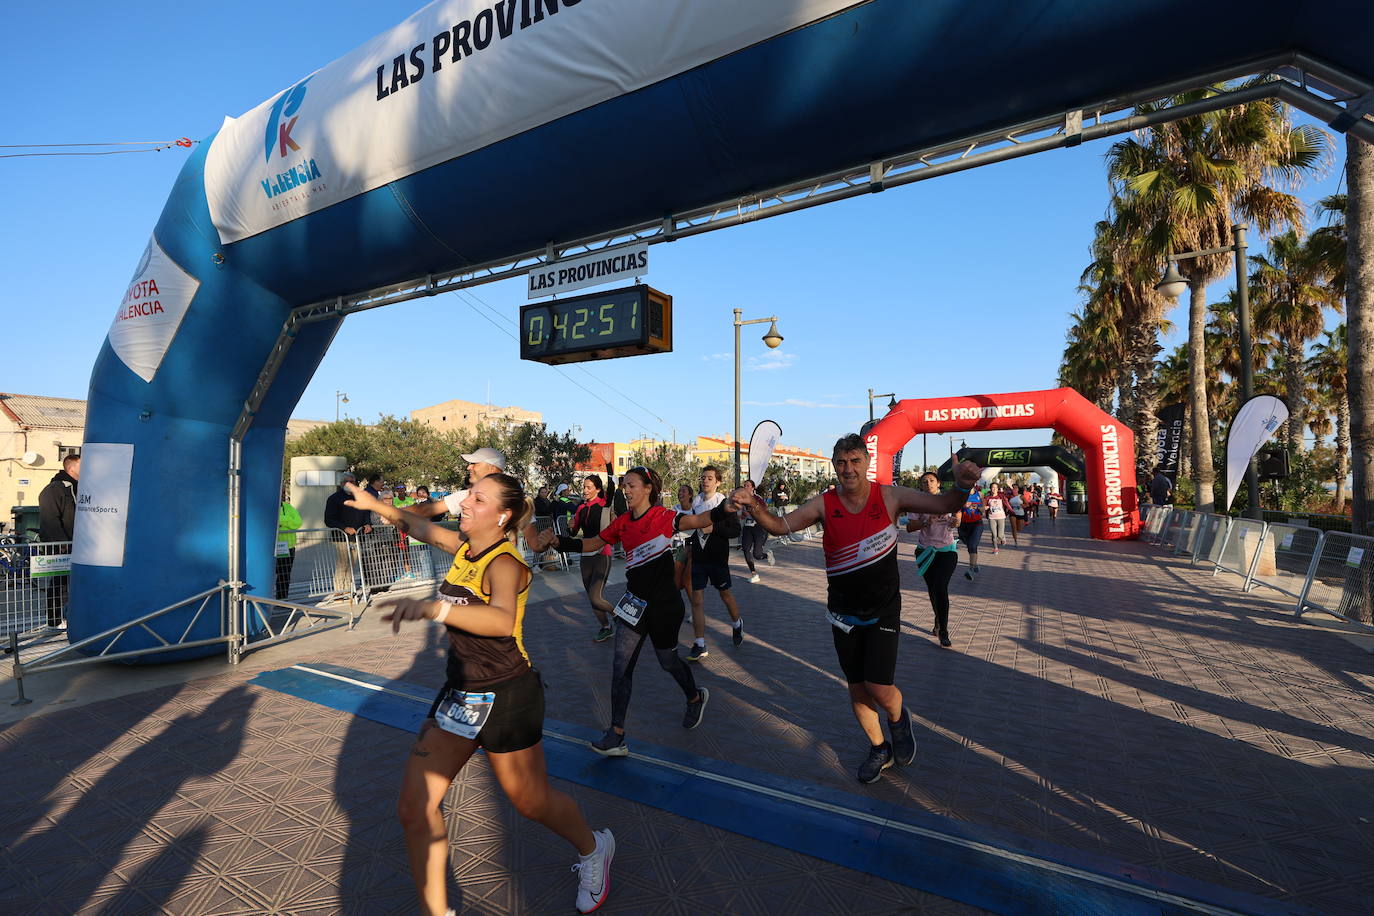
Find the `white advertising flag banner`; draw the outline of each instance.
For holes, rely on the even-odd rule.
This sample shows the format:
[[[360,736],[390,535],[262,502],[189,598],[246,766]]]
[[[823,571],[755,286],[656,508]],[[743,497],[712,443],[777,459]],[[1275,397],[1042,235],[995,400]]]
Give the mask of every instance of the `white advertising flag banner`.
[[[1228,435],[1226,449],[1226,497],[1222,511],[1228,510],[1243,479],[1251,459],[1272,436],[1277,427],[1288,419],[1289,413],[1287,406],[1281,399],[1270,395],[1260,395],[1252,398],[1241,407],[1232,421]]]
[[[130,486],[134,448],[132,444],[86,442],[83,446],[81,476],[78,487],[72,558],[73,563],[94,566],[122,567],[124,560]]]
[[[211,217],[224,244],[241,240],[420,171],[676,75],[851,7],[856,0],[615,0],[564,0],[559,4],[522,0],[439,0],[240,117],[226,119],[206,156],[205,181]]]
[[[200,284],[167,255],[153,236],[149,242],[123,298],[108,334],[109,341],[114,352],[127,367],[146,382],[152,381]]]
[[[636,244],[597,251],[591,254],[556,261],[541,265],[527,275],[527,298],[531,300],[584,288],[644,276],[648,269],[648,243]]]
[[[767,468],[782,433],[781,426],[772,420],[765,420],[758,423],[753,431],[749,445],[749,479],[753,480],[757,486],[763,486]]]

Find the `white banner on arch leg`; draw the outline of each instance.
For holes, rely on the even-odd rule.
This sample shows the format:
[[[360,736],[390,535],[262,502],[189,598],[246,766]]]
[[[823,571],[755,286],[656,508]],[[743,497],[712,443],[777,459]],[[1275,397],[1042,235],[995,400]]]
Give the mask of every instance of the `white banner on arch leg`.
[[[78,486],[72,557],[72,563],[94,566],[119,567],[124,565],[125,548],[134,446],[130,443],[88,443],[83,444],[81,476]]]

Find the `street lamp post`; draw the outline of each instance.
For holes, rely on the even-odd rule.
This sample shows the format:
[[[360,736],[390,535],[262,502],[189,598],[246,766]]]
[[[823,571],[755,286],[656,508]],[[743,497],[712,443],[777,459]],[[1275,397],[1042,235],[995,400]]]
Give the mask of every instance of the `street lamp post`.
[[[784,339],[778,332],[776,325],[776,316],[758,319],[742,320],[742,310],[737,308],[734,311],[734,378],[735,386],[734,409],[734,482],[736,487],[741,486],[740,407],[741,343],[740,332],[741,326],[770,322],[770,327],[762,338],[763,342],[771,349],[777,348]]]
[[[1177,299],[1188,286],[1188,281],[1176,270],[1178,261],[1216,254],[1233,253],[1235,262],[1241,370],[1242,404],[1253,396],[1252,340],[1248,290],[1248,277],[1245,267],[1247,246],[1246,241],[1247,225],[1235,224],[1233,228],[1233,245],[1169,255],[1164,276],[1154,288],[1168,299]],[[1247,467],[1246,478],[1249,507],[1248,514],[1254,518],[1261,518],[1257,477],[1253,458]]]
[[[895,398],[895,393],[875,394],[873,388],[868,388],[868,403],[870,418],[870,422],[875,419],[873,404],[874,398],[889,397],[888,407],[889,411],[895,408],[897,405]]]
[[[339,390],[336,390],[336,422],[338,422],[340,418],[340,403],[348,404],[349,400],[347,394]]]

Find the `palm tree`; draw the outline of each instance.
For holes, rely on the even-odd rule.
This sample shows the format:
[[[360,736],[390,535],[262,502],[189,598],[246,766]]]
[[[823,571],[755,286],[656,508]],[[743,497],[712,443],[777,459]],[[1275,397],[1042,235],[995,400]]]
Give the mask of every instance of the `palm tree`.
[[[1349,360],[1348,331],[1344,323],[1326,333],[1326,341],[1315,344],[1313,355],[1308,361],[1308,371],[1315,385],[1329,395],[1335,409],[1335,445],[1337,464],[1335,511],[1342,514],[1347,496],[1346,479],[1350,470],[1350,405],[1347,389],[1347,375]]]
[[[1097,223],[1091,250],[1093,259],[1080,278],[1080,290],[1087,295],[1085,310],[1100,311],[1119,317],[1124,336],[1118,386],[1121,391],[1117,415],[1135,430],[1138,462],[1153,463],[1158,433],[1158,397],[1155,387],[1155,358],[1160,351],[1159,334],[1170,325],[1164,318],[1168,302],[1153,289],[1157,264],[1154,259],[1142,255],[1142,246],[1114,220],[1102,220]]]
[[[1223,247],[1231,242],[1231,222],[1244,217],[1264,233],[1302,222],[1302,208],[1297,198],[1269,184],[1294,185],[1303,174],[1322,165],[1326,154],[1326,135],[1317,128],[1294,127],[1282,102],[1267,100],[1152,127],[1142,138],[1117,141],[1107,154],[1109,179],[1115,192],[1114,206],[1123,230],[1138,238],[1142,251],[1161,261],[1168,253]],[[1206,285],[1226,272],[1233,261],[1223,254],[1180,261],[1180,270],[1189,281],[1190,400],[1198,509],[1212,512],[1215,479],[1206,396],[1205,353]],[[1216,95],[1224,87],[1210,87],[1137,109],[1143,113]]]
[[[1296,455],[1301,449],[1303,420],[1306,414],[1304,369],[1307,342],[1321,333],[1325,325],[1325,306],[1341,310],[1341,298],[1325,280],[1322,264],[1294,230],[1270,238],[1267,255],[1255,255],[1250,258],[1255,267],[1250,278],[1255,304],[1255,324],[1260,331],[1277,339],[1281,350],[1290,420],[1286,424],[1286,439],[1290,453]]]
[[[1122,343],[1120,321],[1100,303],[1097,311],[1086,309],[1081,313],[1070,313],[1074,322],[1067,335],[1067,344],[1061,361],[1060,384],[1074,389],[1105,411],[1110,411],[1113,390],[1116,385]]]

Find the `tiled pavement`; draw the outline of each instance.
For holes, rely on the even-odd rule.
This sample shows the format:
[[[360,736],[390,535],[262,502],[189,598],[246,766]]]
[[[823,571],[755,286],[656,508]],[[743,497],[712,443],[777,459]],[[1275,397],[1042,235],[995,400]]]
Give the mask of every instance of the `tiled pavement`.
[[[953,580],[953,650],[941,650],[922,630],[930,617],[923,587],[905,550],[905,639],[897,677],[920,724],[918,761],[869,787],[852,781],[863,743],[851,719],[820,608],[824,585],[816,544],[789,545],[758,586],[736,579],[748,640],[734,650],[718,599],[708,596],[710,654],[697,672],[714,697],[702,729],[680,729],[680,692],[649,658],[638,667],[628,740],[679,749],[1049,843],[1333,913],[1369,912],[1374,877],[1374,657],[1330,630],[1295,622],[1274,593],[1250,593],[1142,544],[1088,542],[1081,519],[1041,520],[1020,548],[985,554],[977,581]],[[392,808],[408,737],[388,727],[251,685],[247,668],[157,688],[29,717],[0,729],[0,913],[410,913],[416,909]],[[562,781],[595,825],[612,825],[620,842],[608,913],[960,913],[969,907]],[[570,912],[574,885],[565,844],[509,809],[479,755],[456,783],[449,800],[454,900],[473,913]],[[599,729],[608,717],[610,644],[593,645],[591,614],[576,592],[530,605],[527,646],[547,677],[549,718]],[[327,650],[304,639],[276,667],[311,658],[416,683],[439,684],[443,657],[434,632],[417,627],[394,639],[383,634],[370,610],[365,626]]]

